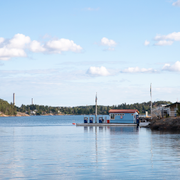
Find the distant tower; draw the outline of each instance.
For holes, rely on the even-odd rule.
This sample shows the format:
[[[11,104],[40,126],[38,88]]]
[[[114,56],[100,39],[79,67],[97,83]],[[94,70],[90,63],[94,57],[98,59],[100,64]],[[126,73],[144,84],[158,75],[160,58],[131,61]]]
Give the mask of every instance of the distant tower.
[[[15,93],[13,93],[13,105],[15,105]]]
[[[31,100],[31,104],[33,105],[33,97]]]

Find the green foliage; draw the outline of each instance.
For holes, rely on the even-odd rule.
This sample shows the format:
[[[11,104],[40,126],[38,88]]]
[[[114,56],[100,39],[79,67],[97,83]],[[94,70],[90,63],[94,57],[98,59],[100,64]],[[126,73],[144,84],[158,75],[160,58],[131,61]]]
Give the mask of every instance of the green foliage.
[[[34,105],[26,105],[26,106],[22,104],[21,107],[16,107],[16,108],[18,112],[22,112],[32,115],[42,115],[51,114],[55,115],[60,113],[60,109],[59,107],[55,107],[40,105],[32,104]]]
[[[14,105],[11,103],[10,105],[8,102],[1,99],[0,100],[0,112],[4,113],[6,115],[16,115],[16,109]]]
[[[24,112],[28,113],[28,114],[35,110],[37,116],[38,115],[45,115],[50,113],[55,115],[60,113],[65,114],[79,115],[84,114],[88,115],[89,114],[94,114],[95,112],[95,105],[86,106],[68,107],[55,107],[39,105],[26,105],[28,106],[23,105],[22,104],[20,108],[17,107],[17,111]],[[98,105],[97,110],[98,110],[98,114],[106,115],[109,114],[109,110],[112,109],[136,109],[141,113],[139,114],[144,114],[147,110],[150,114],[150,102],[142,102],[144,103],[139,103],[129,104],[123,103],[119,105],[107,106]],[[153,102],[153,107],[160,106],[158,105],[164,104],[168,104],[172,102],[162,101],[156,101],[158,102]]]

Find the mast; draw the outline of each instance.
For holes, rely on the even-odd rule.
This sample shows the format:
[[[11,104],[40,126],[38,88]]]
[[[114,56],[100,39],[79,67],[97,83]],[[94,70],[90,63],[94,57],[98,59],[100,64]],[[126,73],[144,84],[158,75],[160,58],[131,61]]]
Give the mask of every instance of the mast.
[[[95,103],[95,123],[97,123],[97,94],[96,92]]]
[[[151,102],[151,120],[152,118],[152,82],[150,85],[150,90]]]

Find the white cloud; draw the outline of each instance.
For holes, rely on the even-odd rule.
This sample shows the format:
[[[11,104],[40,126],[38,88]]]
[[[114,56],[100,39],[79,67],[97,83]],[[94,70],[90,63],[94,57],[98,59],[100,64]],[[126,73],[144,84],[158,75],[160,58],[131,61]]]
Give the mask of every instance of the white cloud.
[[[31,41],[30,37],[26,36],[22,34],[17,34],[11,39],[10,39],[7,45],[8,48],[15,48],[20,49],[25,47],[25,45],[30,43]]]
[[[48,50],[49,51],[53,53],[61,53],[63,51],[67,51],[80,52],[82,49],[82,47],[78,45],[75,44],[74,41],[67,39],[63,39],[63,38],[61,39],[48,41],[45,45]]]
[[[46,49],[40,44],[41,43],[35,40],[33,40],[30,44],[30,50],[33,52],[44,52]]]
[[[175,42],[173,41],[180,41],[180,32],[175,32],[171,33],[167,35],[159,35],[155,36],[154,40],[157,41],[154,45],[161,46],[171,45]]]
[[[0,37],[0,44],[4,42],[4,38]]]
[[[172,4],[174,6],[180,6],[180,0],[177,1]]]
[[[60,52],[65,51],[80,52],[82,49],[82,47],[74,43],[74,41],[67,39],[63,39],[51,40],[46,42],[42,44],[42,43],[35,40],[31,41],[30,37],[22,34],[16,34],[12,39],[6,40],[4,38],[0,37],[0,60],[8,60],[13,57],[23,57],[27,56],[25,50],[29,50],[33,52],[38,52],[57,53],[62,53]]]
[[[172,64],[168,64],[168,63],[163,66],[162,70],[171,71],[180,72],[180,61],[179,61],[175,62],[175,63],[171,65]]]
[[[39,42],[35,40],[34,40],[31,42],[29,47],[32,52],[40,52],[55,53],[59,53],[59,54],[64,51],[80,52],[82,49],[82,47],[74,43],[74,41],[67,39],[65,39],[61,38],[63,39],[52,40],[45,42],[47,43],[42,44]]]
[[[146,69],[146,68],[132,67],[130,67],[120,72],[129,73],[152,73],[157,71],[155,70],[154,70],[151,68]]]
[[[162,40],[167,40],[176,41],[180,41],[180,32],[173,32],[173,33],[166,35],[157,35],[155,38],[155,40],[159,41]]]
[[[160,46],[172,45],[173,43],[173,41],[161,40],[162,41],[158,41],[156,44],[155,42],[155,45]]]
[[[4,48],[0,48],[0,60],[8,60],[12,57],[25,57],[26,55],[25,51],[22,49],[11,48],[3,47]]]
[[[89,74],[95,76],[106,76],[110,75],[110,74],[106,68],[102,66],[100,67],[90,67],[87,72],[87,74]]]
[[[145,46],[147,46],[151,43],[150,42],[146,40],[144,43]]]
[[[101,40],[101,45],[108,46],[115,46],[118,44],[113,40],[109,39],[105,37],[104,36]]]
[[[8,60],[13,57],[25,57],[27,56],[25,51],[24,50],[26,46],[27,45],[31,42],[30,37],[26,36],[22,34],[15,34],[13,38],[9,40],[5,40],[4,38],[0,38],[0,43],[1,41],[2,47],[0,49],[0,60]]]
[[[7,60],[11,58],[12,57],[23,57],[27,56],[24,50],[25,46],[29,43],[31,42],[30,37],[26,36],[22,34],[15,34],[13,38],[9,40],[5,40],[4,38],[0,38],[0,42],[3,43],[1,48],[0,49],[0,60]]]

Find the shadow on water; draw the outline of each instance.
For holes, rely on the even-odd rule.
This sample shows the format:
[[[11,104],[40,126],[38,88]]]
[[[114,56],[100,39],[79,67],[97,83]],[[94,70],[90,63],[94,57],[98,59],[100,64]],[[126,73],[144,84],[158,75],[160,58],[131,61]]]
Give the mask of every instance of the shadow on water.
[[[180,134],[180,130],[151,130],[152,134]]]

